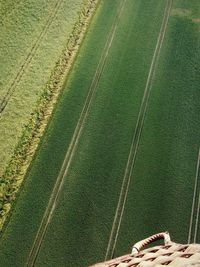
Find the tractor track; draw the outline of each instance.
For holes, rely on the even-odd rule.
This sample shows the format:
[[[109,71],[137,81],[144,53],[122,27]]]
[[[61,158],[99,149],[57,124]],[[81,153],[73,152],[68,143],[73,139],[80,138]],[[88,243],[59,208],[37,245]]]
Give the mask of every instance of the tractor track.
[[[140,140],[141,134],[143,127],[145,117],[149,99],[151,89],[156,67],[158,61],[166,30],[169,18],[171,8],[172,4],[172,0],[167,0],[163,17],[163,19],[159,33],[155,49],[151,63],[146,84],[142,100],[139,111],[136,125],[131,145],[127,163],[123,179],[120,193],[116,210],[109,239],[106,251],[105,260],[107,260],[113,257],[116,244],[124,211],[125,206],[129,188],[131,177],[135,162]]]
[[[102,73],[105,67],[106,62],[109,52],[111,46],[113,41],[118,24],[120,18],[126,2],[126,0],[121,0],[118,7],[116,16],[113,23],[101,55],[97,68],[92,81],[85,101],[75,129],[61,168],[58,176],[56,179],[55,184],[45,211],[39,227],[34,241],[27,260],[27,266],[34,266],[36,260],[41,247],[42,242],[54,212],[58,198],[60,193],[66,176],[67,176],[69,168],[71,165],[72,160],[83,129],[83,127],[89,111],[95,95],[97,91],[97,87]]]
[[[197,159],[196,171],[195,178],[194,187],[192,203],[191,212],[189,227],[188,236],[188,243],[190,243],[192,238],[192,232],[194,217],[195,206],[197,193],[198,181],[200,165],[200,147],[199,149]],[[200,190],[199,193],[199,197],[197,210],[196,219],[195,227],[194,232],[194,243],[196,240],[196,238],[198,226],[199,212],[200,206]]]
[[[199,223],[199,219],[200,207],[200,193],[199,191],[198,202],[197,211],[196,216],[195,227],[194,232],[194,236],[193,243],[199,242],[197,239],[197,235],[199,226],[198,221]]]
[[[48,30],[52,23],[56,15],[63,0],[58,0],[55,5],[49,16],[47,21],[44,27],[36,41],[32,47],[30,51],[26,57],[25,60],[19,69],[13,81],[9,87],[8,87],[7,91],[0,104],[0,119],[2,116],[3,112],[5,109],[9,101],[17,86],[21,80],[25,72],[32,60],[40,44]]]

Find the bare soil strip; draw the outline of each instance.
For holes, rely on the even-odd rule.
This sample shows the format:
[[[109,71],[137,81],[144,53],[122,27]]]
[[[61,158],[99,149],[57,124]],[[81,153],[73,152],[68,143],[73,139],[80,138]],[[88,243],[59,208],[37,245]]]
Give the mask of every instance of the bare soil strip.
[[[17,86],[21,80],[26,69],[27,69],[31,62],[40,44],[48,30],[52,23],[56,15],[63,0],[58,0],[55,5],[43,29],[38,38],[32,47],[25,60],[19,69],[13,81],[9,87],[8,87],[7,91],[0,104],[0,119],[2,116],[3,112],[5,109],[9,101]]]
[[[47,229],[53,215],[59,195],[61,190],[66,176],[67,176],[70,165],[82,132],[83,127],[89,111],[95,95],[97,90],[98,83],[105,66],[106,61],[109,53],[109,50],[112,44],[118,24],[118,22],[122,13],[126,0],[122,0],[119,6],[116,17],[112,26],[105,45],[101,55],[101,57],[95,73],[87,96],[81,113],[77,124],[71,141],[68,149],[63,163],[56,181],[51,195],[43,217],[35,239],[28,258],[27,266],[34,266],[34,265]]]
[[[190,243],[191,242],[192,230],[194,215],[195,204],[196,200],[197,190],[198,178],[199,174],[200,160],[200,149],[199,149],[197,161],[196,171],[195,180],[194,186],[193,197],[192,203],[191,214],[189,227],[188,238],[188,243]],[[196,233],[196,230],[195,231]]]
[[[162,23],[158,37],[156,46],[153,57],[151,63],[145,88],[142,101],[141,103],[137,121],[136,126],[131,145],[128,159],[121,188],[121,190],[115,215],[108,244],[106,252],[105,261],[113,257],[116,244],[119,232],[125,206],[128,192],[129,186],[136,157],[138,149],[140,139],[143,126],[149,98],[153,80],[155,72],[156,65],[158,61],[162,45],[166,31],[172,3],[172,0],[167,0]]]

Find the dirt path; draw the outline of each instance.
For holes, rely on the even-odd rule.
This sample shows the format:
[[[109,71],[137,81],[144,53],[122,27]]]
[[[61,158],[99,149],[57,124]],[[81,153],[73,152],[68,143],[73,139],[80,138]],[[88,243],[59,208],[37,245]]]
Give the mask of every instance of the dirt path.
[[[36,53],[39,46],[44,37],[52,23],[56,15],[63,0],[58,0],[54,6],[54,7],[48,18],[48,19],[42,31],[36,41],[33,45],[30,51],[26,57],[23,63],[20,67],[13,81],[9,87],[8,87],[7,91],[0,104],[0,119],[2,116],[3,112],[7,105],[9,101],[17,86],[21,80],[25,72],[25,71],[29,66],[33,58]]]
[[[167,0],[163,18],[163,19],[159,33],[154,53],[151,63],[146,84],[138,116],[136,126],[131,145],[128,159],[121,188],[121,190],[116,210],[114,219],[108,244],[106,252],[105,261],[113,257],[116,244],[119,232],[127,197],[129,186],[134,165],[138,149],[140,139],[145,117],[146,112],[148,104],[149,97],[155,72],[156,65],[158,61],[166,30],[170,13],[172,2],[172,0]]]
[[[194,213],[196,198],[197,192],[198,178],[199,174],[200,160],[200,148],[199,150],[197,160],[196,171],[194,187],[193,196],[191,212],[190,222],[189,226],[188,239],[188,243],[192,242],[191,241],[192,233],[192,229],[194,217]],[[198,204],[197,213],[196,219],[197,217],[195,228],[194,241],[195,243],[197,233],[198,223],[198,216],[199,206],[200,204]]]
[[[83,127],[89,111],[95,95],[97,90],[98,83],[105,66],[106,61],[109,53],[109,50],[112,44],[115,35],[119,20],[123,10],[126,0],[121,0],[117,13],[116,17],[112,26],[105,45],[101,55],[100,60],[95,73],[90,87],[81,113],[77,124],[71,141],[66,154],[61,168],[59,174],[57,178],[51,195],[43,217],[40,225],[35,239],[28,258],[27,266],[34,266],[38,254],[48,226],[50,222],[53,215],[58,197],[63,185],[66,176],[67,176],[70,165],[82,132]]]

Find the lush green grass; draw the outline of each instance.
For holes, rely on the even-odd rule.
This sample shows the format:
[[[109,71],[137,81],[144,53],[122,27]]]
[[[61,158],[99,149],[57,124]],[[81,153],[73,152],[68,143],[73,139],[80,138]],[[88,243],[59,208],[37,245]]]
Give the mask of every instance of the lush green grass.
[[[2,174],[13,153],[13,151],[21,135],[23,126],[28,122],[30,115],[34,110],[54,67],[66,45],[75,23],[78,19],[78,14],[81,10],[83,5],[83,0],[79,0],[55,1],[51,0],[47,1],[43,0],[35,1],[13,1],[9,0],[0,2],[1,15],[0,28],[1,26],[0,37],[1,41],[0,48],[0,70],[1,74],[0,81],[0,104],[8,91],[13,92],[0,120],[0,176]],[[15,79],[18,82],[12,85]],[[57,3],[59,4],[57,9]],[[24,65],[24,69],[21,67]]]
[[[199,140],[200,126],[199,122],[200,114],[200,107],[199,103],[200,95],[199,87],[200,81],[200,56],[199,37],[200,23],[196,21],[200,16],[200,4],[196,1],[174,1],[168,28],[159,63],[157,67],[145,123],[143,131],[136,163],[133,173],[129,191],[128,199],[117,245],[116,254],[129,251],[132,243],[156,232],[168,230],[171,234],[173,239],[178,242],[187,242],[193,193],[197,159],[198,152],[200,144]],[[200,233],[199,231],[197,241],[200,242]]]
[[[79,266],[86,266],[90,263],[104,259],[120,189],[139,108],[145,85],[164,10],[164,2],[159,4],[155,1],[149,3],[145,1],[127,1],[124,11],[111,48],[106,66],[99,83],[97,94],[84,127],[83,133],[72,163],[69,173],[65,181],[51,224],[50,224],[37,261],[36,266]],[[75,81],[80,74],[78,69],[73,80]],[[91,62],[87,63],[84,68],[89,69]],[[95,49],[90,42],[90,50]],[[92,38],[96,38],[97,34],[94,32]],[[103,5],[108,5],[106,0]],[[81,85],[85,86],[84,80]]]

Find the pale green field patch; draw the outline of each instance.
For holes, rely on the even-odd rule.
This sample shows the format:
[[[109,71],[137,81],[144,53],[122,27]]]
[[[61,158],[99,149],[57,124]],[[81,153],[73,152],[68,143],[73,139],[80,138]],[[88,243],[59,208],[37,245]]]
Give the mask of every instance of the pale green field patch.
[[[200,18],[193,18],[192,21],[196,23],[200,23]]]
[[[192,11],[188,9],[180,8],[173,8],[171,11],[171,16],[175,16],[186,17],[190,17],[192,15]]]
[[[1,41],[0,46],[0,70],[1,74],[0,79],[0,110],[4,107],[0,120],[0,175],[2,175],[12,156],[19,139],[21,137],[24,125],[28,123],[31,114],[35,109],[42,93],[43,93],[57,62],[66,46],[74,27],[75,23],[79,20],[79,16],[84,4],[84,0],[69,0],[65,1],[59,0],[55,1],[51,0],[45,1],[15,1],[9,0],[0,3],[0,37]]]

